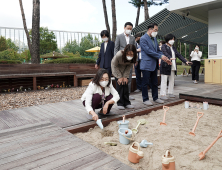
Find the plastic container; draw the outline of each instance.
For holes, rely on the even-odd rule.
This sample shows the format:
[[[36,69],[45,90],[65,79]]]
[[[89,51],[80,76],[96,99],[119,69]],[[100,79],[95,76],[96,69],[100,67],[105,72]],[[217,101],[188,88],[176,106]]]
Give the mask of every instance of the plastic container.
[[[130,129],[126,128],[121,128],[118,130],[119,136],[119,140],[121,144],[125,144],[125,145],[129,144],[132,136],[132,131]],[[126,135],[125,131],[129,131],[128,132]]]
[[[121,120],[117,122],[119,126],[119,130],[121,128],[127,128],[128,130],[129,121],[127,120],[126,119],[123,123],[123,120]]]
[[[203,102],[203,110],[208,110],[209,106],[208,102]]]
[[[133,143],[130,147],[129,149],[128,160],[133,163],[139,163],[140,159],[142,159],[144,157],[144,153],[140,150],[140,144],[137,142],[133,142]]]
[[[187,101],[185,101],[185,107],[186,109],[189,108],[189,102]]]
[[[165,155],[162,156],[162,170],[175,170],[175,160],[174,156],[170,155],[170,151],[168,149],[165,154]]]

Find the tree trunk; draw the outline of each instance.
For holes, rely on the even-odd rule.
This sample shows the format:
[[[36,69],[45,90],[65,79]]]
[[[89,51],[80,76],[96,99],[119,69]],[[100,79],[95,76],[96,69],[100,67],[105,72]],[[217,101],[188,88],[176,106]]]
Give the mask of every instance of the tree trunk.
[[[40,63],[40,53],[39,55],[40,49],[40,35],[39,31],[40,27],[40,0],[33,0],[33,8],[32,25],[32,57],[31,62],[36,64]]]
[[[190,55],[193,49],[193,44],[189,44],[189,61],[191,61],[191,56]]]
[[[30,39],[29,33],[27,28],[25,16],[23,7],[22,0],[19,0],[20,7],[21,11],[22,18],[23,20],[23,24],[27,39],[27,41],[29,49],[31,55],[32,57],[32,45]]]
[[[147,0],[144,0],[144,13],[145,21],[149,19],[149,15],[148,11]]]
[[[138,26],[139,19],[140,13],[140,5],[137,9],[137,15],[136,20],[135,27]],[[141,0],[139,0],[139,3],[141,3]]]
[[[109,33],[110,36],[110,27],[109,25],[107,12],[106,5],[106,0],[102,0],[103,6],[104,16],[105,20],[106,28]],[[108,38],[110,39],[112,37]]]
[[[117,29],[116,13],[115,6],[115,0],[111,0],[112,12],[112,18],[113,24],[112,37],[112,41],[115,42]]]

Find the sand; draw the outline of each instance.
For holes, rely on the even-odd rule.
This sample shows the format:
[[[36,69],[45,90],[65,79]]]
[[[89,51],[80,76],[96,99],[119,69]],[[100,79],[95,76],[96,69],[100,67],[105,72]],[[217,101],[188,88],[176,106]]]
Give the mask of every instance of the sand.
[[[166,150],[170,148],[171,154],[175,157],[176,169],[179,170],[222,170],[222,137],[217,142],[206,154],[204,159],[200,161],[198,156],[200,152],[204,151],[214,140],[222,129],[222,121],[221,117],[222,107],[211,105],[208,110],[196,109],[184,109],[184,103],[179,105],[171,107],[167,113],[166,118],[167,126],[159,126],[163,119],[163,110],[154,111],[145,116],[138,116],[132,119],[126,119],[130,121],[129,126],[130,129],[135,128],[138,120],[142,118],[147,120],[148,124],[142,125],[138,128],[139,132],[137,133],[135,141],[140,142],[144,139],[153,143],[153,146],[149,146],[146,148],[140,148],[144,153],[144,158],[140,160],[140,163],[136,164],[130,163],[128,160],[128,154],[130,145],[132,142],[128,145],[124,145],[119,143],[118,127],[117,122],[111,122],[104,130],[114,131],[114,135],[111,137],[106,137],[100,133],[103,131],[97,126],[85,133],[77,133],[76,136],[93,145],[99,149],[112,156],[135,169],[154,170],[161,170],[162,166],[161,159]],[[196,137],[189,135],[189,133],[192,129],[196,121],[197,117],[196,115],[198,111],[204,112],[204,116],[200,119],[195,131]],[[117,146],[112,146],[104,145],[104,143],[109,141],[117,142]],[[198,104],[202,106],[202,102]]]

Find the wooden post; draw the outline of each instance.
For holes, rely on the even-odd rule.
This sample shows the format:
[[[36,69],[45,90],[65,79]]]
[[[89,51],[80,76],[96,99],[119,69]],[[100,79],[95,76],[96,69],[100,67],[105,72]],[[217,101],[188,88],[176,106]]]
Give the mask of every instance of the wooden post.
[[[77,87],[78,85],[78,80],[76,75],[74,75],[73,80],[74,83],[74,87]]]
[[[33,90],[37,90],[36,77],[33,77]]]
[[[185,47],[185,59],[186,57],[186,43],[184,43]]]
[[[181,41],[180,43],[180,55],[181,53]]]

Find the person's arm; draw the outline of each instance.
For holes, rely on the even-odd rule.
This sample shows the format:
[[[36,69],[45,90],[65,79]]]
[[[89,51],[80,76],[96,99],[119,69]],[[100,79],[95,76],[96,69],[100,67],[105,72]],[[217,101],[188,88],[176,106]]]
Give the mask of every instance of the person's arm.
[[[120,70],[119,71],[119,67],[118,58],[123,56],[121,54],[120,56],[121,50],[119,54],[119,51],[113,58],[111,62],[112,75],[113,74],[117,79],[118,77],[118,79],[123,77],[123,76]]]
[[[115,43],[113,41],[111,51],[112,57],[111,58],[115,57],[114,56]]]
[[[101,60],[101,55],[102,43],[101,46],[100,51],[96,64],[99,65]]]
[[[110,91],[113,96],[113,98],[111,100],[115,103],[111,103],[113,104],[117,103],[119,101],[120,97],[118,93],[114,87],[113,86],[111,81],[110,87]]]
[[[193,57],[194,51],[192,51],[190,55],[191,59]]]
[[[197,55],[200,59],[202,56],[202,52],[200,50]]]
[[[141,38],[140,41],[140,45],[142,49],[145,53],[151,57],[158,59],[161,59],[162,55],[163,54],[160,54],[154,51],[150,48],[149,47],[148,42],[143,38]]]
[[[123,78],[129,78],[131,67],[132,69],[133,63],[132,63],[128,65],[127,64],[123,73]]]
[[[114,52],[114,54],[115,56],[120,49],[120,37],[118,35],[116,38]]]
[[[85,109],[86,109],[88,114],[91,114],[89,113],[94,110],[93,109],[91,106],[93,94],[93,85],[94,84],[90,83],[85,92],[86,96],[85,105]]]

